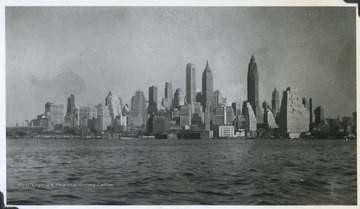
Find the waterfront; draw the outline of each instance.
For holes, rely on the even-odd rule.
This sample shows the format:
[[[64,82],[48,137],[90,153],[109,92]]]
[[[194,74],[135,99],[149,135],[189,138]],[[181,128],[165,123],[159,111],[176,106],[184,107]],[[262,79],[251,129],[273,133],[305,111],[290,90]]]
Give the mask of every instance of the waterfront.
[[[291,205],[343,205],[356,204],[357,189],[356,154],[356,140],[276,140],[264,139],[242,140],[113,140],[35,139],[7,139],[7,200],[9,205],[74,205],[101,204],[120,205],[126,204],[149,205],[172,205],[209,204],[232,205],[282,204]]]

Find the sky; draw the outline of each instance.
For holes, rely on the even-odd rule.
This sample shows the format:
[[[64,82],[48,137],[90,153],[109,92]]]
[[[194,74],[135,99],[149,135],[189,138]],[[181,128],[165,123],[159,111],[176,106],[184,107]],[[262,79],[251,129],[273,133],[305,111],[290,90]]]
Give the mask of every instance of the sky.
[[[164,96],[165,82],[172,82],[174,93],[177,87],[185,91],[185,68],[188,62],[196,66],[196,88],[201,90],[201,76],[208,60],[214,79],[214,90],[220,90],[228,103],[247,100],[247,85],[246,80],[249,60],[253,54],[257,63],[259,75],[259,92],[260,102],[265,101],[271,104],[271,94],[276,86],[282,98],[282,92],[288,87],[298,87],[300,96],[313,99],[313,107],[323,106],[326,117],[349,116],[356,110],[356,11],[355,7],[114,7],[7,7],[5,11],[6,33],[6,122],[9,127],[43,113],[46,101],[64,105],[64,113],[66,112],[67,98],[71,93],[75,95],[76,106],[103,103],[109,91],[122,98],[123,103],[129,104],[136,90],[142,90],[148,99],[148,88],[153,85],[158,87],[158,105]]]

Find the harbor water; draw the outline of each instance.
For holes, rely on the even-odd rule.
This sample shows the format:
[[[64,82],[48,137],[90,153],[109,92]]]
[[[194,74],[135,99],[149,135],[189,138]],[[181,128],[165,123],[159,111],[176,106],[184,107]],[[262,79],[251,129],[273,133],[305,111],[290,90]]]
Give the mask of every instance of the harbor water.
[[[231,140],[227,139],[207,140],[144,140],[137,139],[115,140],[87,139],[7,139],[7,205],[14,205],[198,205],[202,204],[233,205],[356,205],[357,195],[356,140],[332,139],[321,140],[317,139],[275,140],[271,139]]]

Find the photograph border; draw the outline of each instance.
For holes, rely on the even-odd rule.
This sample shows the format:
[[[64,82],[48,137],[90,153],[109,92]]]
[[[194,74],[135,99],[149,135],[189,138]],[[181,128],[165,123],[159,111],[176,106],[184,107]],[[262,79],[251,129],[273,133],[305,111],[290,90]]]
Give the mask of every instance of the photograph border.
[[[2,116],[0,120],[0,131],[1,135],[0,146],[0,190],[4,195],[4,200],[5,206],[7,201],[6,186],[6,133],[5,129],[6,125],[6,71],[5,48],[6,44],[5,33],[5,7],[28,6],[67,6],[72,7],[85,6],[89,7],[96,6],[128,6],[132,7],[141,6],[191,6],[228,6],[251,7],[319,7],[323,6],[330,7],[356,7],[356,83],[356,90],[360,88],[358,82],[360,77],[358,73],[360,57],[359,53],[360,45],[358,39],[360,33],[359,26],[359,5],[355,3],[349,3],[339,0],[304,0],[298,1],[274,0],[270,1],[262,0],[240,1],[232,0],[224,0],[220,1],[210,0],[184,0],[180,1],[158,0],[153,1],[145,0],[122,0],[118,1],[108,0],[34,0],[10,0],[5,2],[5,0],[0,2],[1,9],[0,12],[0,22],[1,28],[0,33],[0,37],[2,44],[0,44],[0,57],[1,74],[0,91],[3,99],[0,100],[0,110]],[[232,206],[228,205],[224,206],[192,205],[181,206],[171,205],[153,205],[149,206],[136,206],[136,208],[221,208],[270,208],[279,207],[278,205],[274,206],[262,206],[248,205]],[[84,206],[76,205],[69,205],[55,206],[51,205],[45,206],[17,206],[15,207],[27,209],[40,208],[67,208],[71,209],[76,208],[134,208],[134,206],[125,206],[89,205]],[[283,208],[356,208],[359,206],[343,206],[339,205],[331,206],[320,206],[306,205],[304,206],[280,206]],[[360,146],[357,142],[357,188],[359,188],[359,162],[360,156],[358,151]],[[357,110],[359,109],[359,93],[356,91],[357,96],[356,100]],[[360,196],[357,190],[357,205],[359,205]],[[357,117],[357,125],[360,120]],[[2,207],[0,202],[0,208]],[[8,207],[14,207],[11,205]]]

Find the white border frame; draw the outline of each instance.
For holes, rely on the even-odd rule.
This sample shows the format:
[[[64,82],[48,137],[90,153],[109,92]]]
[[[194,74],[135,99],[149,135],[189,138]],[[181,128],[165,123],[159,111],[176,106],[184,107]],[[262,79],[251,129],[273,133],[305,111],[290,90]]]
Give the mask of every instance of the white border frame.
[[[148,0],[65,0],[5,0],[0,2],[0,38],[1,42],[0,47],[0,93],[3,99],[0,99],[0,110],[2,117],[0,117],[0,189],[4,194],[4,200],[6,205],[6,136],[5,132],[6,122],[6,99],[5,54],[5,7],[8,6],[246,6],[251,6],[292,7],[296,6],[301,7],[309,6],[312,7],[329,6],[334,7],[356,7],[356,37],[359,37],[360,32],[359,27],[359,9],[357,4],[347,3],[341,0],[298,0],[294,1],[278,0],[273,0],[269,1],[263,0],[250,0],[246,1],[228,0],[168,0],[156,0],[152,1]],[[208,208],[210,207],[214,209],[227,208],[314,208],[358,208],[360,200],[359,190],[357,196],[357,202],[358,206],[275,206],[199,206],[168,206],[164,205],[158,206],[102,206],[98,205],[94,206],[65,206],[70,209],[79,208],[192,208]],[[49,206],[16,206],[20,209],[47,208],[52,208],[57,209],[66,207],[64,206]],[[359,68],[360,57],[359,52],[360,46],[358,38],[356,41],[356,60],[357,72]],[[360,165],[359,160],[357,160],[357,182],[359,187],[359,169]],[[357,111],[359,109],[360,98],[357,90]],[[358,91],[360,75],[356,73],[357,89]],[[360,159],[359,148],[359,143],[357,143],[357,159]],[[356,123],[359,124],[359,116]]]

